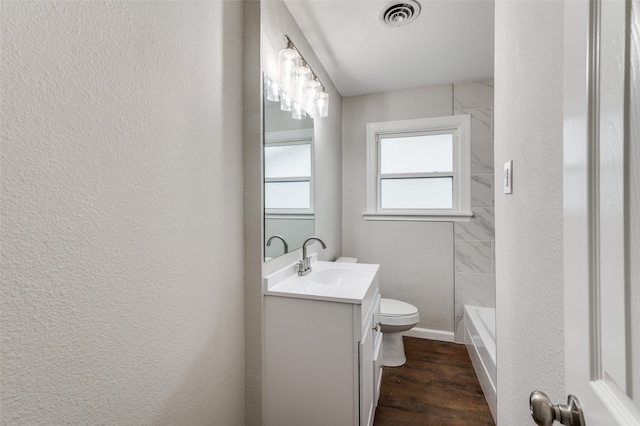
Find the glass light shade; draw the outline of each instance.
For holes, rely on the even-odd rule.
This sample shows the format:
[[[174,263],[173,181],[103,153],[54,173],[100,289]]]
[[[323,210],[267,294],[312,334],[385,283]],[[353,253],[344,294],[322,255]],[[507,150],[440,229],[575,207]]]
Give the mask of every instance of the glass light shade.
[[[270,79],[265,77],[266,85],[266,94],[267,100],[272,102],[276,102],[280,101],[280,93],[279,95],[280,90],[278,84],[274,81],[270,80]]]
[[[315,79],[311,79],[307,84],[305,88],[304,95],[304,104],[307,111],[312,115],[317,115],[317,99],[322,87],[319,81]]]
[[[296,50],[289,48],[285,48],[279,52],[278,62],[279,68],[279,82],[282,87],[292,87],[295,83],[295,73],[299,66],[300,56]]]
[[[301,120],[307,117],[307,113],[306,112],[300,104],[294,102],[292,113],[292,118],[297,120]]]
[[[320,92],[318,95],[318,98],[316,102],[317,108],[317,113],[318,117],[327,117],[328,115],[329,97],[328,93],[324,92]]]
[[[293,105],[293,100],[290,95],[289,95],[285,92],[281,90],[280,93],[280,109],[283,111],[292,111]]]
[[[297,67],[295,71],[295,96],[298,100],[302,101],[304,95],[304,91],[307,85],[310,80],[312,75],[311,70],[306,64],[304,64]]]

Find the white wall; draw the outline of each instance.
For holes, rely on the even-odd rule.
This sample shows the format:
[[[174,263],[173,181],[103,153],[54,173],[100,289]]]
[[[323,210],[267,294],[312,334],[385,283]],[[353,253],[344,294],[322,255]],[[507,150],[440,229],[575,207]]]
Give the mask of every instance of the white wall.
[[[497,1],[496,5],[495,116],[495,163],[498,171],[507,160],[513,159],[513,195],[504,195],[500,189],[496,193],[496,216],[497,378],[498,420],[499,425],[528,424],[532,423],[528,405],[528,395],[534,390],[544,391],[556,404],[566,400],[564,388],[562,199],[562,179],[563,13],[563,3],[559,1],[525,1],[519,2]],[[496,174],[496,187],[501,188],[502,175]]]
[[[2,283],[2,424],[164,424],[241,425],[244,419],[243,280],[241,76],[242,6],[240,2],[80,2],[2,2]]]
[[[492,187],[493,167],[493,131],[492,126],[493,80],[484,80],[343,98],[343,255],[359,257],[361,262],[381,263],[381,292],[383,296],[411,302],[419,309],[420,323],[410,334],[452,340],[463,342],[463,304],[495,307],[495,291],[492,261],[492,247],[494,235]],[[366,207],[366,150],[365,131],[366,123],[443,116],[449,116],[453,114],[471,114],[471,204],[474,215],[468,222],[410,222],[364,221],[362,215]],[[444,333],[431,334],[433,330]]]
[[[381,264],[380,277],[380,291],[383,296],[406,301],[418,307],[420,316],[418,327],[444,331],[452,333],[454,329],[454,293],[453,224],[449,222],[398,222],[364,221],[362,215],[366,208],[366,165],[365,161],[366,145],[365,135],[366,123],[453,115],[453,89],[452,84],[415,89],[343,98],[343,241],[343,255],[358,257],[360,262]]]

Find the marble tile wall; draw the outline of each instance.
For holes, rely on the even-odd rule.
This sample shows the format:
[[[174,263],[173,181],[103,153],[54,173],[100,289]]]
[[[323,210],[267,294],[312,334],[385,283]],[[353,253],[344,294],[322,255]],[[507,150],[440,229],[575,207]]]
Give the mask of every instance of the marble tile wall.
[[[456,222],[454,226],[455,338],[455,342],[464,343],[463,305],[495,307],[495,254],[494,205],[493,124],[493,111],[494,99],[493,80],[485,80],[459,83],[454,84],[454,114],[471,114],[471,202],[473,217],[469,222]]]

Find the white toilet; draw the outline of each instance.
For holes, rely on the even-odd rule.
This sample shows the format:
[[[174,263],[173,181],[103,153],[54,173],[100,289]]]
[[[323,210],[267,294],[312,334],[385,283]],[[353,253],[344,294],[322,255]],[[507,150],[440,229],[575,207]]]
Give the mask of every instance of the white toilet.
[[[383,365],[386,367],[395,367],[403,365],[406,361],[403,341],[402,332],[407,331],[416,326],[419,321],[419,316],[418,309],[414,306],[408,303],[393,299],[381,298],[381,329],[383,333]]]
[[[416,326],[419,321],[419,316],[418,309],[414,306],[408,303],[393,299],[381,298],[380,316],[381,328],[383,335],[383,365],[387,367],[396,367],[405,364],[406,360],[402,336],[402,332],[407,331]],[[340,257],[335,262],[355,263],[359,259],[351,257]]]

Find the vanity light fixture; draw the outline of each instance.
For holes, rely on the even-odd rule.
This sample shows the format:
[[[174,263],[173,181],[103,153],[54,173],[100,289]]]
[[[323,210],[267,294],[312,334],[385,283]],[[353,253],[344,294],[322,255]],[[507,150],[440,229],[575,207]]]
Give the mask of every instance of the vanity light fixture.
[[[297,50],[291,41],[287,38],[288,42],[287,47],[279,52],[279,58],[278,62],[279,66],[279,82],[282,87],[287,89],[291,87],[295,84],[295,73],[298,67],[300,59],[300,56]]]
[[[305,89],[308,82],[310,81],[312,74],[311,70],[304,60],[303,58],[299,64],[294,73],[295,85],[295,94],[298,99],[303,99]]]
[[[316,79],[312,79],[305,85],[304,92],[305,107],[310,115],[317,116],[319,111],[318,104],[319,96],[322,86],[320,82]]]
[[[280,94],[280,89],[277,83],[276,82],[269,79],[265,79],[266,90],[266,94],[267,100],[271,101],[272,102],[276,102],[281,101]]]
[[[280,95],[279,93],[280,101],[280,109],[287,112],[292,111],[294,102],[290,95],[282,90],[280,88]]]
[[[282,111],[292,111],[293,119],[304,119],[308,114],[314,117],[328,117],[328,109],[329,95],[325,92],[324,87],[299,51],[289,37],[285,35],[287,42],[286,47],[280,51],[278,57],[279,81],[267,87],[267,99],[275,101],[280,99]],[[278,98],[269,92],[273,85],[279,86]]]
[[[318,112],[318,116],[321,117],[327,117],[328,115],[328,107],[329,95],[325,92],[320,92],[318,96],[318,99],[316,103],[317,104]]]
[[[307,117],[307,114],[305,110],[300,104],[294,103],[292,111],[292,118],[294,119],[301,120]]]

